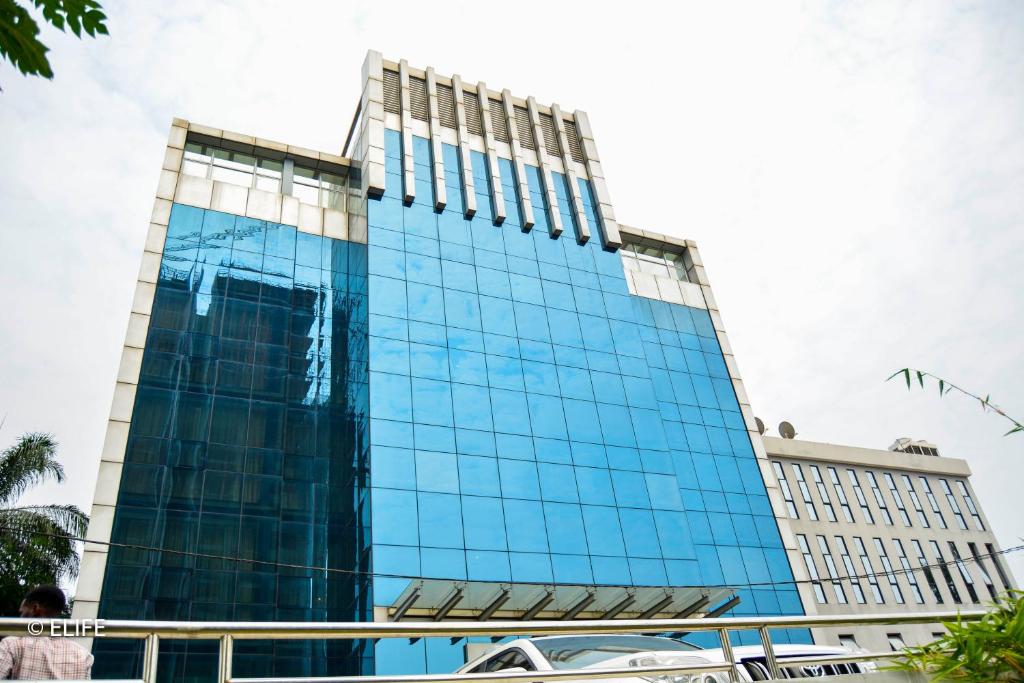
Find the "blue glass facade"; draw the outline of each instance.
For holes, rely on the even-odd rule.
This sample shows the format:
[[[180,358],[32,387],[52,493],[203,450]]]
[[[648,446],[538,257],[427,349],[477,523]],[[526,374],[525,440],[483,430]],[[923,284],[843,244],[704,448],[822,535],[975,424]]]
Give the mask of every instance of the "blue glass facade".
[[[736,615],[802,614],[796,587],[767,585],[793,578],[708,311],[629,295],[619,254],[602,250],[596,239],[579,246],[565,176],[553,174],[565,234],[552,240],[538,168],[526,167],[536,226],[522,231],[512,162],[499,159],[507,219],[498,227],[491,220],[489,176],[483,154],[471,154],[478,212],[472,220],[463,219],[457,148],[443,145],[448,205],[442,213],[434,212],[429,141],[414,136],[416,199],[410,206],[401,203],[401,136],[386,131],[386,194],[368,202],[369,366],[374,604],[391,605],[412,576],[489,581],[654,586],[726,585],[740,587]],[[461,662],[461,644],[384,641],[376,646],[377,673],[443,671]],[[598,225],[589,183],[580,181],[589,224]],[[783,637],[805,640],[807,634],[791,633]]]
[[[369,571],[368,537],[367,436],[366,246],[297,232],[296,228],[174,204],[169,221],[117,503],[112,542],[108,558],[99,617],[114,619],[337,621],[369,619],[371,605],[368,579],[351,571]],[[243,642],[236,644],[236,675],[356,673],[370,666],[363,642]],[[161,643],[161,680],[210,680],[216,669],[216,643],[169,640]],[[137,678],[140,665],[138,643],[99,639],[95,644],[97,677]]]
[[[494,225],[486,159],[471,153],[478,212],[465,220],[457,149],[443,144],[448,206],[435,212],[429,142],[414,136],[416,200],[403,205],[400,136],[389,129],[386,134],[386,194],[365,202],[368,245],[314,236],[283,225],[180,205],[172,209],[142,365],[111,541],[104,582],[99,617],[128,619],[354,621],[371,620],[373,607],[391,605],[413,578],[627,586],[731,586],[741,598],[736,615],[801,614],[802,610],[757,464],[708,311],[629,295],[620,254],[603,250],[597,238],[580,246],[567,177],[553,173],[557,207],[548,207],[538,168],[525,167],[536,226],[523,232],[512,162],[498,160],[507,219]],[[462,665],[464,640],[238,643],[235,660],[236,676],[444,672]],[[162,645],[160,671],[166,680],[207,679],[217,666],[214,643],[170,641]],[[138,644],[96,641],[96,677],[137,677],[140,661]],[[591,229],[599,225],[590,185],[582,179],[579,187]],[[565,233],[552,239],[547,212],[558,211]],[[806,632],[785,632],[780,640],[807,641]]]

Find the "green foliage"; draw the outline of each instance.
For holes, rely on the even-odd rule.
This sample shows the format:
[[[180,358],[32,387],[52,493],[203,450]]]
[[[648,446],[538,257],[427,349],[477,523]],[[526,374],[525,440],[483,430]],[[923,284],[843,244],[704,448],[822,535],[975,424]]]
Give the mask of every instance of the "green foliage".
[[[1024,424],[1010,416],[997,406],[991,403],[991,398],[989,394],[983,398],[964,389],[944,379],[925,371],[905,368],[897,371],[887,378],[887,382],[899,376],[904,377],[908,390],[913,389],[912,376],[923,390],[926,379],[936,380],[940,397],[954,391],[979,401],[983,411],[991,410],[1011,422],[1013,426],[1004,436],[1019,432],[1024,432]]]
[[[30,487],[50,479],[64,481],[64,469],[56,459],[57,444],[50,435],[42,434],[28,434],[0,454],[0,616],[14,616],[24,594],[34,585],[47,583],[52,584],[77,575],[80,562],[74,538],[84,537],[89,518],[74,505],[16,506],[17,499]]]
[[[0,55],[8,60],[24,75],[37,75],[51,80],[54,75],[46,55],[49,49],[39,39],[40,27],[28,9],[14,0],[0,0]],[[76,37],[82,38],[82,31],[92,37],[109,34],[105,23],[106,17],[99,3],[94,0],[31,0],[32,5],[40,11],[45,21],[63,32],[68,26]]]
[[[979,621],[966,622],[961,619],[944,625],[949,633],[930,644],[904,650],[905,659],[891,665],[892,669],[920,672],[930,676],[933,681],[962,681],[968,683],[986,683],[994,681],[1024,681],[1024,591],[1011,591],[991,605],[992,609]]]

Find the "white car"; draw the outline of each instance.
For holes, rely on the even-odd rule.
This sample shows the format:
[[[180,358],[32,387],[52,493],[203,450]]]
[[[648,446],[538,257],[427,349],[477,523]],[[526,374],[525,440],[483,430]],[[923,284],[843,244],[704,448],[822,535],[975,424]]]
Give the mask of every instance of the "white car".
[[[796,657],[820,657],[850,655],[851,651],[837,646],[797,645],[780,644],[772,646],[781,675],[781,679],[792,679],[815,678],[848,674],[867,673],[876,671],[875,664],[868,662],[810,665],[787,665],[787,660]],[[735,646],[733,652],[741,681],[762,681],[777,680],[770,676],[763,647],[759,646]],[[708,649],[701,651],[703,655],[714,661],[724,661],[722,649]]]
[[[595,669],[702,664],[722,661],[720,653],[717,660],[696,646],[682,641],[662,637],[625,635],[582,635],[578,636],[553,636],[518,639],[498,646],[464,665],[455,673],[474,673],[508,671],[543,671],[581,669]],[[614,683],[723,683],[728,680],[727,674],[697,673],[690,675],[641,676],[606,679]]]

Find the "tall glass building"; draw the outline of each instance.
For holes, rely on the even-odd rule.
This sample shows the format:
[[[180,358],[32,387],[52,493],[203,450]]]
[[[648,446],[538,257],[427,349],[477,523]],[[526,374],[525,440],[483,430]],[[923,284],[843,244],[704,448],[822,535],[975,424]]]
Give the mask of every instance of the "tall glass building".
[[[364,61],[362,96],[342,155],[326,154],[178,120],[173,121],[119,374],[75,606],[76,616],[137,619],[339,621],[477,618],[546,619],[798,614],[803,612],[768,494],[764,452],[695,243],[618,224],[587,116],[384,59],[372,51]],[[475,644],[446,639],[236,644],[235,675],[446,672],[458,667]],[[162,643],[160,672],[169,680],[204,679],[216,668],[212,643]],[[96,676],[135,677],[139,651],[130,643],[96,640]],[[780,642],[804,641],[808,633],[782,631]]]

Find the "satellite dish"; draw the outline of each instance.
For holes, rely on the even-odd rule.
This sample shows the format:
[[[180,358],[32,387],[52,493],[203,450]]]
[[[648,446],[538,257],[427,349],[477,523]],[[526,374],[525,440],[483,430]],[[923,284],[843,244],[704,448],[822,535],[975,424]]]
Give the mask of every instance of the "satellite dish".
[[[766,429],[763,421],[759,418],[755,416],[755,421],[759,435],[763,435]]]
[[[793,439],[796,435],[795,429],[792,424],[787,421],[784,421],[779,424],[778,429],[781,436],[785,439]]]

